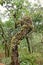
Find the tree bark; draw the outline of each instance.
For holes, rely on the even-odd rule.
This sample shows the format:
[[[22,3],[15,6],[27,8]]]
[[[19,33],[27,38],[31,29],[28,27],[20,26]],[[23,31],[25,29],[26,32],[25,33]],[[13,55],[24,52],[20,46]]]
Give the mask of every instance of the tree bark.
[[[19,45],[15,44],[12,49],[11,62],[12,60],[11,65],[20,65],[18,57],[19,56],[18,51],[18,46]]]

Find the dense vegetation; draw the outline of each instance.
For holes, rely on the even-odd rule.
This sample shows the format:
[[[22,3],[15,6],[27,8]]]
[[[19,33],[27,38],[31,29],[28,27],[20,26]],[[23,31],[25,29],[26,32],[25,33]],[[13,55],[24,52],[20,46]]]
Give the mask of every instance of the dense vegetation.
[[[28,0],[0,0],[0,5],[5,7],[7,9],[4,14],[3,14],[2,13],[1,18],[2,16],[3,15],[3,17],[7,14],[9,15],[7,15],[9,18],[9,20],[4,22],[3,23],[0,17],[0,63],[4,63],[6,65],[10,65],[11,61],[11,57],[12,49],[11,51],[12,46],[11,42],[12,38],[15,34],[21,30],[22,26],[21,27],[21,22],[20,21],[24,18],[22,17],[26,17],[27,15],[27,19],[29,16],[32,20],[32,24],[33,28],[31,32],[29,34],[28,32],[29,44],[30,44],[28,47],[27,41],[25,36],[21,41],[19,41],[20,44],[18,46],[19,57],[20,65],[43,65],[43,7],[41,7],[40,2],[39,0],[37,4],[36,2],[33,6]],[[25,22],[25,21],[26,20],[22,21]],[[30,47],[30,52],[29,50]]]

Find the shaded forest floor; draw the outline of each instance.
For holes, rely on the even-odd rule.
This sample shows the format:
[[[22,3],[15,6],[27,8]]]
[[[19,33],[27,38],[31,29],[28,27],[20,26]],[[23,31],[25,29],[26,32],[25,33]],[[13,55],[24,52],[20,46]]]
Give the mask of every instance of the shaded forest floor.
[[[24,52],[24,50],[18,54],[21,54],[19,56],[20,64],[23,65],[43,65],[43,53],[34,53],[28,54],[30,53],[26,52],[26,49]],[[2,63],[6,65],[9,65],[11,61],[11,57],[9,57],[5,58],[3,54],[3,52],[1,58],[0,56],[1,60],[0,58],[0,63]]]
[[[43,43],[40,42],[40,34],[38,37],[38,34],[37,34],[32,41],[31,47],[33,52],[33,53],[30,54],[28,50],[28,46],[26,40],[27,39],[23,39],[18,47],[19,55],[20,65],[43,65]],[[11,55],[10,57],[6,57],[5,59],[4,49],[4,45],[1,44],[0,47],[0,63],[2,63],[6,65],[9,65],[11,61]],[[34,43],[33,44],[33,42],[34,42]]]
[[[41,52],[42,53],[38,52],[34,52],[30,54],[28,51],[28,48],[26,47],[22,47],[22,49],[20,45],[18,51],[19,49],[19,56],[20,64],[23,65],[43,65],[43,53]],[[11,57],[6,57],[5,59],[5,55],[4,52],[0,52],[0,63],[2,63],[6,65],[9,65],[11,61]]]

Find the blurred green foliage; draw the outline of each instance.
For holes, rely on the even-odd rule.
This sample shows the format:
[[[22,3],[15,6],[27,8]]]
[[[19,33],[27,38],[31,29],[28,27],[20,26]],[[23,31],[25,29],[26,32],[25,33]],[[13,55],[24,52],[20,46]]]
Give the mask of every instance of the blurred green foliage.
[[[32,3],[30,3],[26,0],[0,0],[0,5],[2,5],[2,7],[5,3],[6,1],[6,9],[8,7],[6,14],[7,12],[8,14],[8,10],[10,13],[9,20],[4,23],[2,23],[1,19],[0,22],[6,35],[6,37],[8,44],[12,41],[10,41],[11,39],[15,34],[16,33],[19,31],[19,28],[15,29],[15,22],[16,22],[24,16],[26,16],[26,15],[31,17],[33,22],[34,30],[32,34],[32,36],[30,36],[31,45],[33,52],[32,54],[29,54],[28,50],[27,46],[28,47],[26,43],[27,43],[25,37],[21,42],[19,46],[18,45],[19,49],[18,48],[19,52],[19,58],[21,63],[19,64],[24,65],[40,65],[34,62],[38,59],[36,58],[43,58],[43,43],[41,43],[41,39],[43,42],[43,7],[40,7],[36,4],[34,4],[33,8],[31,4]],[[1,35],[0,33],[0,53],[1,51],[1,54],[4,50],[4,46],[3,39]],[[5,63],[7,64],[5,65],[7,65],[11,62],[10,58],[2,58],[2,62]],[[9,11],[10,6],[9,8],[8,4],[11,4],[11,8]],[[0,32],[1,34],[2,33],[1,30],[0,28]],[[15,5],[15,9],[14,7]],[[25,3],[25,4],[24,5],[24,3]],[[38,8],[35,8],[36,7]],[[13,17],[13,15],[14,15],[14,16]],[[42,59],[42,61],[43,61],[43,60]],[[9,61],[9,62],[8,63],[8,61]],[[43,65],[43,64],[42,63],[42,65]]]

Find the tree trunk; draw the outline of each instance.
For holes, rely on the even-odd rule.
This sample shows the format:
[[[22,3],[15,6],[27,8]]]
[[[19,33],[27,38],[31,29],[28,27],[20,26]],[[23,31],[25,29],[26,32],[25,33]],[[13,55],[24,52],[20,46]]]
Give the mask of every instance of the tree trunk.
[[[6,35],[4,31],[3,27],[0,23],[1,33],[1,35],[4,40],[5,46],[5,57],[9,57],[9,50],[8,49],[9,45],[7,45],[7,42]]]
[[[26,38],[28,46],[28,50],[31,54],[32,52],[29,40],[28,36],[26,36]]]
[[[19,56],[18,53],[18,46],[19,45],[15,44],[12,49],[11,62],[12,60],[11,65],[20,65],[18,57]]]
[[[8,47],[7,43],[5,43],[5,57],[9,57],[9,45]]]

